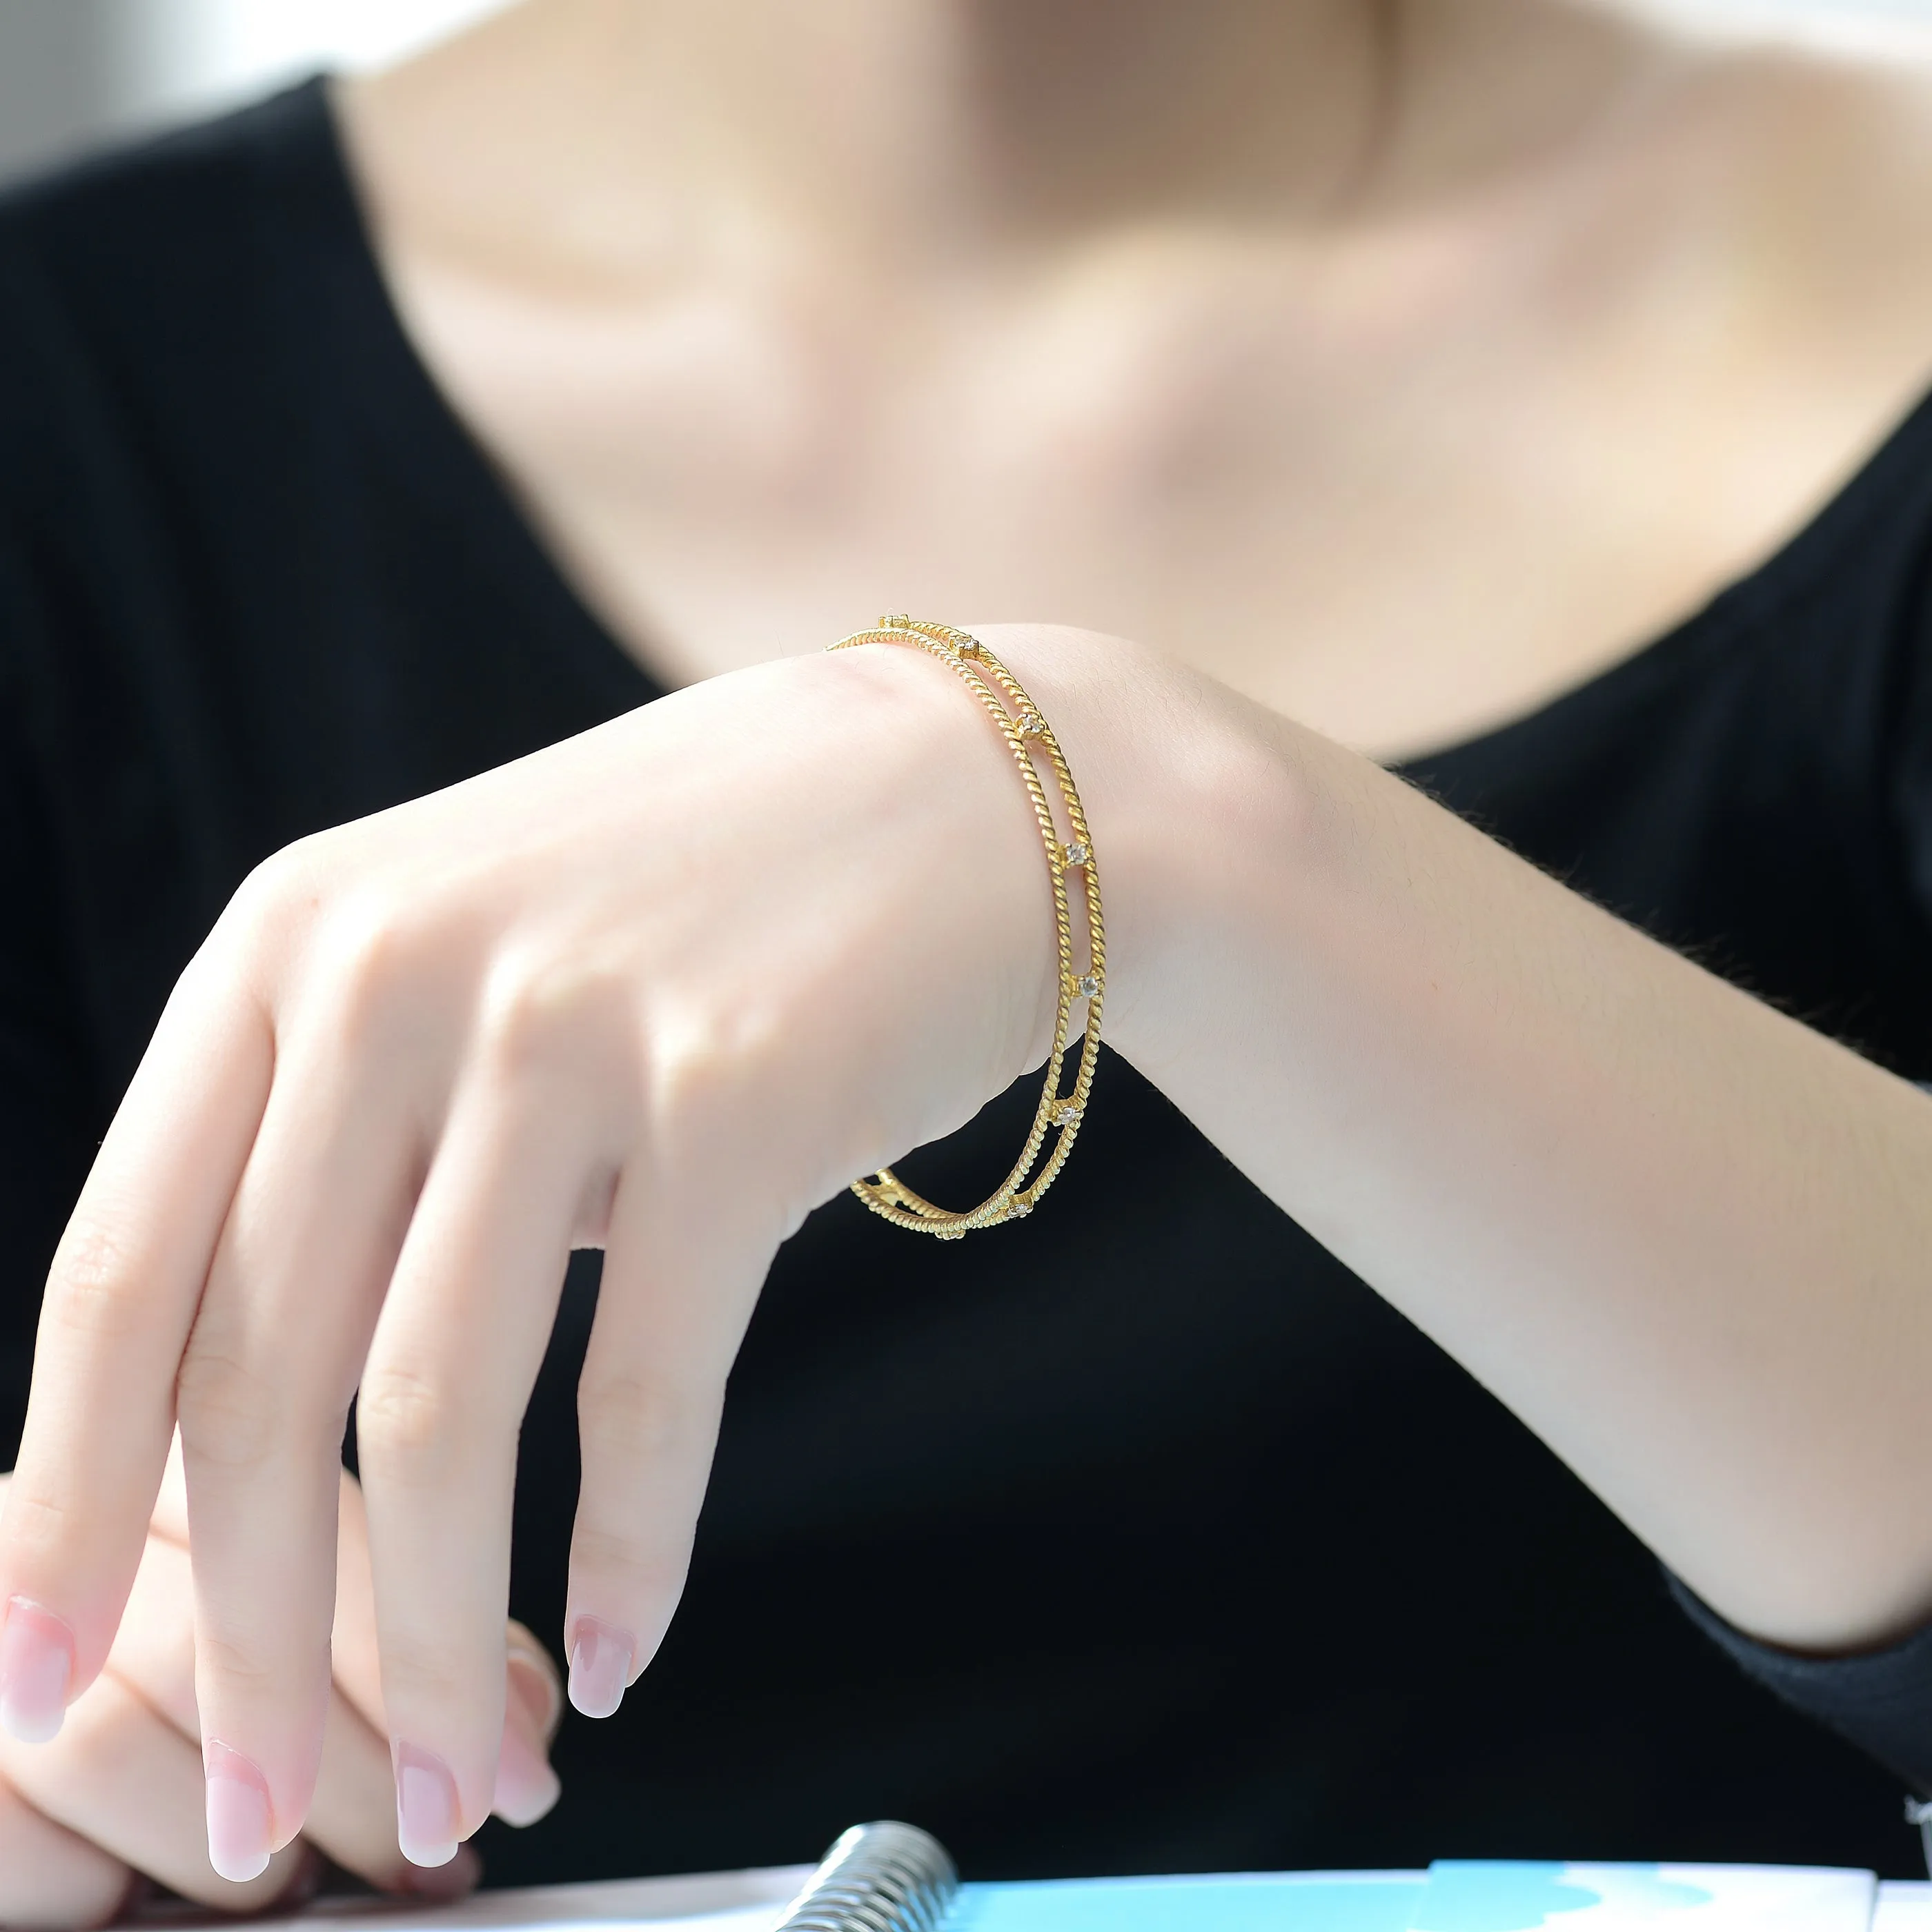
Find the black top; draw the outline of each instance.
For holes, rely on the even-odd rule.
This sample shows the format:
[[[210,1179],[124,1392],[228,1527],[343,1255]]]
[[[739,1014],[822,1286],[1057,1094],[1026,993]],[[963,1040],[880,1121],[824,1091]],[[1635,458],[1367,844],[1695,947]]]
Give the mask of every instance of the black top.
[[[1108,1061],[1082,1148],[1044,1214],[995,1238],[944,1246],[907,1239],[844,1198],[820,1212],[781,1256],[736,1370],[688,1598],[660,1660],[610,1724],[565,1725],[562,1806],[543,1826],[485,1844],[497,1878],[639,1872],[809,1858],[850,1820],[897,1814],[938,1830],[976,1875],[1416,1862],[1444,1854],[1797,1858],[1912,1869],[1897,1778],[1764,1694],[1678,1611],[1652,1558],[1514,1419],[1264,1199],[1124,1064]],[[16,1431],[41,1273],[93,1149],[178,970],[250,863],[295,836],[455,781],[648,700],[653,688],[576,599],[411,352],[372,261],[321,91],[314,87],[0,200],[0,1414]],[[1417,767],[1418,781],[1582,890],[1911,1076],[1932,1076],[1932,404],[1774,560],[1644,653],[1530,718]],[[514,1606],[556,1641],[575,1470],[570,1388],[596,1287],[579,1262],[524,1443]],[[1922,1642],[1886,1659],[1792,1670],[1786,1689],[1932,1778],[1932,1660]],[[996,1106],[982,1127],[923,1160],[926,1182],[963,1194],[1017,1138]]]

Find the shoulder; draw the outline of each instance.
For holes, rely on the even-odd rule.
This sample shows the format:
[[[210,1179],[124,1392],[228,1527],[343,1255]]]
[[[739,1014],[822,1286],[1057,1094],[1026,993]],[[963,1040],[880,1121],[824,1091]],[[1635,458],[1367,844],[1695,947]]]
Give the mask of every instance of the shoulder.
[[[356,231],[346,188],[334,182],[326,104],[313,86],[204,124],[88,160],[0,194],[0,658],[34,680],[47,706],[92,718],[107,693],[130,694],[157,664],[180,687],[182,668],[215,650],[216,622],[250,559],[296,548],[314,527],[312,424],[340,415],[320,370],[332,319],[315,292],[327,263],[354,260]]]
[[[1816,335],[1836,352],[1867,341],[1888,361],[1918,364],[1932,379],[1932,25],[1831,29],[1828,22],[1810,38],[1691,46],[1657,122],[1661,136],[1652,184],[1660,194],[1676,190],[1676,208],[1709,248],[1708,268],[1735,278],[1739,322],[1754,333]]]
[[[90,409],[138,418],[148,400],[242,373],[264,342],[264,312],[275,300],[276,264],[300,245],[304,230],[343,226],[345,188],[334,178],[326,106],[314,83],[237,113],[83,160],[0,193],[0,434],[7,442],[5,470],[19,476],[21,436],[34,436],[34,458],[46,459]]]
[[[1855,430],[1839,468],[1844,494],[1838,520],[1846,534],[1876,535],[1893,562],[1897,593],[1911,604],[1913,649],[1925,648],[1926,559],[1932,554],[1932,31],[1900,29],[1890,46],[1758,50],[1716,67],[1707,78],[1706,122],[1728,158],[1718,202],[1726,214],[1730,274],[1738,290],[1730,350],[1742,372],[1769,374],[1814,422],[1836,418]],[[1869,549],[1852,542],[1844,554],[1870,562]]]
[[[301,190],[329,156],[328,109],[316,82],[224,117],[93,156],[0,192],[0,266],[16,275],[34,274],[76,305],[139,299],[165,305],[169,296],[219,275],[246,251],[272,204]]]
[[[1932,31],[1900,28],[1886,41],[1868,30],[1865,42],[1681,38],[1625,116],[1588,193],[1570,200],[1550,254],[1571,314],[1586,313],[1590,348],[1642,370],[1651,393],[1669,396],[1682,432],[1653,488],[1684,497],[1686,516],[1733,503],[1751,540],[1737,551],[1753,603],[1829,576],[1843,595],[1863,594],[1876,541],[1899,589],[1919,584],[1932,519]]]

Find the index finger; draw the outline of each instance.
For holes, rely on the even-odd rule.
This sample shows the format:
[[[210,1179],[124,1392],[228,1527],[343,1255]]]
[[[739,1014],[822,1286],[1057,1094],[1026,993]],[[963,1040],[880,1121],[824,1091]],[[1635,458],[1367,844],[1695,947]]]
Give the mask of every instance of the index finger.
[[[18,1462],[0,1519],[0,1726],[23,1742],[47,1740],[58,1731],[66,1705],[94,1678],[106,1658],[140,1562],[174,1425],[176,1377],[216,1244],[266,1102],[274,1058],[272,1027],[224,947],[204,949],[181,977],[104,1142],[55,1257],[41,1309],[28,1414]]]

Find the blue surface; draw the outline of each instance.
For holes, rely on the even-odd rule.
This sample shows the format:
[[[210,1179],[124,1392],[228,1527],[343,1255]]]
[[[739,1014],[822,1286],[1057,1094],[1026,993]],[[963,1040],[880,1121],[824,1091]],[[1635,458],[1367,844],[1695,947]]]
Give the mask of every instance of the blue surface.
[[[1709,1902],[1712,1894],[1699,1886],[1663,1879],[1654,1865],[1621,1864],[1592,1868],[1531,1862],[1439,1861],[1432,1864],[1412,1924],[1412,1932],[1533,1932],[1546,1926],[1564,1927],[1565,1916],[1604,1903],[1607,1886],[1618,1906],[1651,1913],[1677,1911]]]
[[[949,1921],[947,1932],[1408,1932],[1425,1887],[1421,1874],[1298,1874],[1059,1881],[966,1885]]]
[[[1700,1886],[1664,1878],[1654,1864],[1590,1865],[1516,1861],[1438,1861],[1426,1875],[1417,1873],[1285,1874],[975,1884],[963,1886],[946,1932],[1586,1932],[1588,1910],[1606,1904],[1647,1916],[1672,1913],[1708,1903],[1712,1894]]]

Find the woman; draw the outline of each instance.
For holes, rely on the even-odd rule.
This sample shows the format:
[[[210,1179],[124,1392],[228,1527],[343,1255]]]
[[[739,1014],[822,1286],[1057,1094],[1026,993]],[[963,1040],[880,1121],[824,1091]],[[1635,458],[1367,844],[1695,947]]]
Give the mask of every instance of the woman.
[[[7,1223],[23,1393],[33,1282],[58,1239],[0,1550],[8,1919],[76,1924],[114,1910],[132,1871],[242,1906],[299,1883],[308,1840],[378,1883],[465,1884],[484,1814],[541,1813],[551,1690],[504,1604],[566,1652],[586,1726],[563,1734],[564,1802],[493,1869],[556,1876],[801,1856],[856,1814],[916,1816],[986,1871],[1405,1861],[1459,1849],[1895,1859],[1896,1783],[1764,1697],[1668,1603],[1654,1549],[1720,1643],[1910,1777],[1931,1771],[1924,1466],[1932,1063],[1925,535],[1931,529],[1932,101],[1922,70],[1717,51],[1547,0],[1112,6],[534,0],[392,74],[281,102],[16,196],[4,217],[8,878]],[[1003,613],[1099,627],[988,628],[1071,761],[1106,890],[1106,1063],[1064,1178],[1027,1222],[938,1247],[868,1218],[842,1184],[932,1140],[913,1180],[963,1206],[1004,1170],[1037,1084],[948,1137],[1042,1057],[1058,982],[1038,844],[998,735],[946,665],[891,644],[820,654],[888,604],[958,623]],[[338,1514],[338,1445],[356,1390],[362,1491]],[[193,1670],[179,1544],[194,1520]]]

